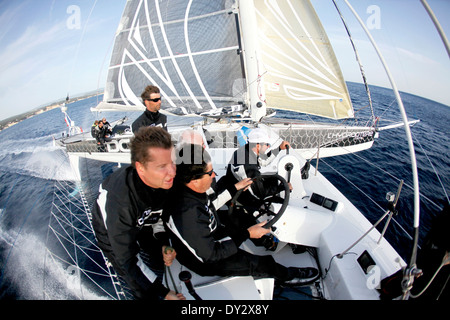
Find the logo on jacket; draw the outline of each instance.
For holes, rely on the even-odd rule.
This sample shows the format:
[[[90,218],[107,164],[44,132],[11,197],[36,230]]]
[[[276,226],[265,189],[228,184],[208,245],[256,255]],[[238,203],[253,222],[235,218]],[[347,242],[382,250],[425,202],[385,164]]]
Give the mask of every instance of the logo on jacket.
[[[151,208],[147,208],[143,213],[139,219],[137,220],[137,224],[139,227],[152,225],[157,223],[159,220],[162,214],[162,209],[154,211],[153,212]]]
[[[209,219],[209,226],[211,234],[214,230],[216,230],[218,224],[214,214],[213,213],[207,205],[205,205],[205,208],[208,212],[210,216]]]

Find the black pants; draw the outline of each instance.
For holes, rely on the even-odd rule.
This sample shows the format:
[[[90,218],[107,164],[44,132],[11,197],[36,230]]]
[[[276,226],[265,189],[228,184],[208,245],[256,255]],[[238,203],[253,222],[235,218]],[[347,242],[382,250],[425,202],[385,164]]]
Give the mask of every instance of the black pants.
[[[275,261],[272,256],[262,256],[254,255],[240,249],[237,253],[230,257],[214,263],[208,263],[198,264],[187,266],[193,271],[201,275],[206,276],[218,275],[219,276],[252,276],[256,278],[274,278],[277,280],[284,281],[291,280],[292,277],[288,268],[276,262]]]

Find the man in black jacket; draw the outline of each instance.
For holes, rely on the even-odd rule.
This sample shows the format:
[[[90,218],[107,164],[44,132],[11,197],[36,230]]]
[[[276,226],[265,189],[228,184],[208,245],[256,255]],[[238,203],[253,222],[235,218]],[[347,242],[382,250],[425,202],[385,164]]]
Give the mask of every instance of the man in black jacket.
[[[146,89],[142,92],[141,97],[146,108],[143,114],[134,121],[132,125],[132,129],[133,133],[136,133],[140,127],[147,126],[156,126],[161,127],[167,130],[167,117],[159,112],[161,105],[161,96],[159,88],[155,86],[150,85],[145,88]]]
[[[226,176],[228,183],[234,183],[246,178],[255,178],[261,175],[260,168],[269,165],[276,157],[281,150],[285,150],[289,145],[288,141],[283,141],[278,148],[268,151],[270,147],[269,141],[269,137],[265,130],[261,128],[254,128],[249,134],[247,143],[235,151],[228,165]],[[272,178],[266,178],[256,182],[246,191],[241,194],[238,201],[245,206],[250,213],[258,209],[259,199],[263,199],[269,195],[276,193],[277,189],[276,179]]]
[[[92,221],[98,244],[119,275],[123,277],[137,299],[183,299],[183,295],[178,295],[163,286],[160,279],[165,263],[170,266],[176,254],[163,253],[168,241],[160,218],[169,190],[172,186],[176,171],[173,161],[173,148],[170,134],[161,128],[155,127],[146,127],[140,129],[135,135],[130,144],[132,165],[120,168],[103,181],[99,188],[100,193],[94,205]]]
[[[178,200],[170,202],[164,210],[163,220],[171,236],[172,245],[177,253],[177,259],[184,265],[193,271],[204,276],[216,275],[223,276],[241,276],[250,275],[260,277],[270,277],[282,282],[303,283],[314,280],[318,275],[318,270],[313,268],[302,268],[286,267],[275,262],[272,256],[256,256],[238,248],[248,238],[259,238],[268,233],[268,229],[263,228],[264,222],[246,228],[237,228],[225,220],[226,216],[219,217],[216,210],[237,192],[236,188],[232,185],[227,185],[228,198],[223,198],[219,201],[207,194],[215,175],[209,154],[199,145],[189,145],[183,147],[177,155],[177,175],[171,197]]]

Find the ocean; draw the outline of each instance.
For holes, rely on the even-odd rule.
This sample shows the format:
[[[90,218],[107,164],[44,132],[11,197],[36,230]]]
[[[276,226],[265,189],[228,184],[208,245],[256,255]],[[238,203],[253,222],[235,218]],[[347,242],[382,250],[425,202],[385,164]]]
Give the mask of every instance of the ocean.
[[[34,300],[39,299],[103,299],[108,297],[98,288],[86,288],[81,296],[65,290],[64,284],[68,282],[67,271],[61,261],[50,261],[47,248],[59,245],[50,238],[49,223],[55,223],[51,213],[54,209],[56,188],[75,178],[63,152],[53,145],[53,138],[59,138],[67,129],[62,112],[57,108],[25,120],[0,132],[0,299]],[[377,221],[386,208],[385,194],[389,191],[396,192],[400,179],[405,180],[398,207],[398,214],[388,228],[386,237],[407,262],[412,246],[413,204],[412,177],[408,149],[403,127],[381,132],[371,149],[352,155],[320,159],[319,170],[359,208],[373,224]],[[414,95],[401,93],[409,119],[421,119],[412,128],[418,165],[421,197],[421,209],[420,244],[428,231],[433,217],[440,211],[447,199],[446,191],[450,186],[450,137],[448,128],[450,110],[448,106]],[[384,117],[397,121],[401,119],[393,93],[385,88],[370,86],[376,116],[381,115],[380,126],[391,124]],[[90,112],[90,108],[96,106],[101,97],[91,97],[68,105],[68,113],[78,126],[88,131],[97,116]],[[102,167],[98,175],[91,176],[82,189],[89,202],[96,197],[96,191],[104,176],[114,169],[109,165]],[[367,105],[364,85],[355,83],[347,83],[355,107]],[[113,120],[124,115],[110,113],[101,115]],[[72,188],[71,196],[75,197],[78,191]],[[280,112],[281,118],[287,114]],[[366,198],[361,192],[372,199]]]

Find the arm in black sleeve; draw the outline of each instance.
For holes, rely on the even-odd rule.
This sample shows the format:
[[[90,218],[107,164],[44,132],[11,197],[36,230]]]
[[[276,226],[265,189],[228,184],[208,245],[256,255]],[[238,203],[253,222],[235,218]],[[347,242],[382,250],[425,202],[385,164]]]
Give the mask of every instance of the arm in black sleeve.
[[[110,198],[105,206],[108,213],[106,222],[108,235],[115,258],[118,265],[122,270],[126,281],[130,288],[135,294],[137,298],[155,298],[159,297],[164,298],[167,294],[170,291],[162,285],[159,281],[155,281],[156,277],[154,273],[138,258],[139,246],[137,242],[138,229],[129,208]]]
[[[181,215],[182,219],[180,224],[184,228],[178,228],[178,230],[185,243],[192,249],[191,252],[194,252],[198,259],[204,262],[216,262],[229,257],[237,253],[238,249],[235,242],[229,237],[216,240],[212,233],[211,228],[215,231],[219,226],[216,225],[211,221],[210,214],[202,204],[187,207]]]

